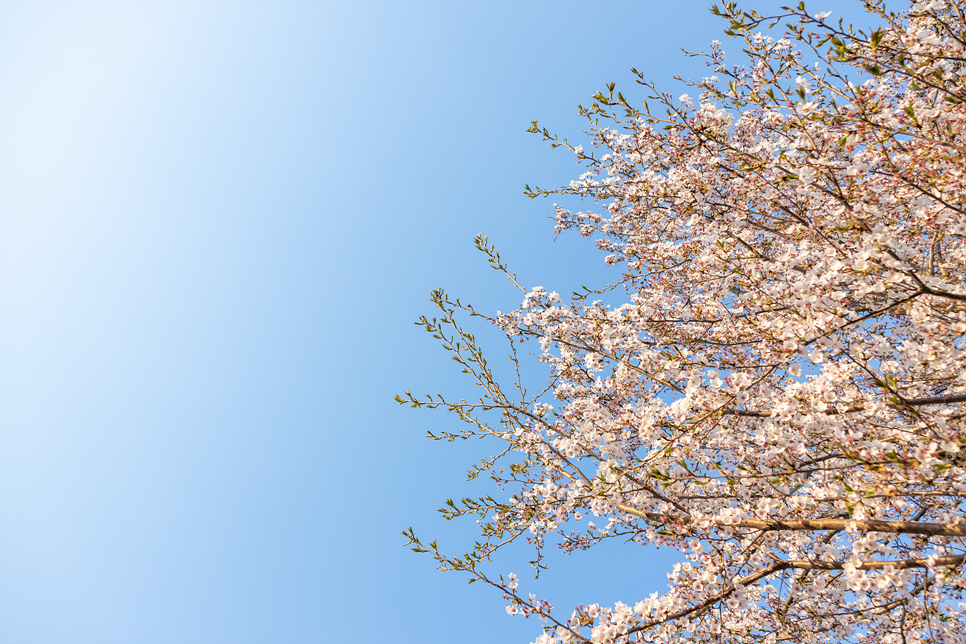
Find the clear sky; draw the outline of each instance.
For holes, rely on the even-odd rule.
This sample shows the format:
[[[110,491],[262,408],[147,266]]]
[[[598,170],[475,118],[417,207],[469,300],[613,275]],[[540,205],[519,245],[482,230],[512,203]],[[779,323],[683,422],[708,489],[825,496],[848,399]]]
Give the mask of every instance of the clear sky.
[[[269,1],[65,2],[0,0],[0,643],[13,644],[390,642],[421,644],[531,642],[541,624],[505,615],[501,597],[406,550],[400,532],[409,526],[454,553],[473,542],[475,523],[447,524],[434,512],[447,498],[495,493],[483,479],[467,485],[465,468],[488,453],[488,445],[433,443],[422,436],[457,422],[445,414],[399,407],[392,395],[407,390],[474,395],[447,357],[412,321],[431,310],[427,293],[441,286],[488,311],[513,309],[520,299],[472,247],[474,233],[486,232],[525,284],[568,293],[581,284],[602,284],[611,276],[593,245],[570,235],[554,240],[550,202],[525,198],[522,186],[564,184],[581,173],[573,157],[524,132],[532,120],[581,141],[577,107],[610,80],[629,90],[633,65],[674,93],[683,91],[671,76],[704,76],[704,64],[679,53],[721,38],[724,24],[708,13],[708,0],[351,2]],[[578,602],[632,602],[665,587],[670,553],[618,546],[552,560],[553,568],[534,583],[523,548],[496,562],[491,570],[521,575],[521,590],[536,592],[567,612]],[[813,10],[855,9],[840,0],[827,0]]]

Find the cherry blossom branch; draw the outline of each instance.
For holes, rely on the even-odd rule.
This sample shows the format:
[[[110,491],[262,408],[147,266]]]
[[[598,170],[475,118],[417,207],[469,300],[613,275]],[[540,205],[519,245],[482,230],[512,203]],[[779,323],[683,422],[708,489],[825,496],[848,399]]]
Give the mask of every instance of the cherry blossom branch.
[[[863,561],[853,564],[848,561],[820,561],[798,560],[781,560],[775,563],[784,567],[780,569],[794,569],[810,571],[819,570],[843,570],[852,565],[857,570],[881,570],[890,569],[901,570],[915,568],[925,569],[941,567],[957,567],[966,563],[966,555],[956,555],[939,557],[884,561]]]
[[[901,405],[898,405],[892,402],[885,402],[886,405],[896,408],[907,407],[913,407],[966,402],[966,393],[946,396],[938,396],[910,399],[899,398]],[[765,418],[777,415],[773,412],[765,412],[753,410],[723,410],[723,414],[728,415]],[[833,409],[828,409],[821,413],[828,415],[834,415],[852,413],[864,410],[864,406],[852,406],[843,410]]]
[[[966,537],[966,522],[952,526],[944,524],[898,521],[862,520],[828,518],[824,519],[782,520],[774,519],[765,520],[750,519],[733,522],[718,520],[713,521],[714,525],[721,527],[741,528],[768,531],[822,531],[831,530],[842,531],[851,529],[863,533],[874,532],[896,534],[913,534],[954,537]],[[649,521],[671,524],[687,524],[694,520],[689,516],[672,516],[658,513],[646,512],[625,504],[618,504],[617,508],[624,512]]]
[[[628,634],[642,631],[704,611],[732,595],[740,587],[746,586],[776,573],[791,569],[811,571],[816,570],[843,570],[850,565],[857,570],[867,570],[924,568],[949,567],[960,566],[966,563],[966,555],[950,556],[890,561],[863,561],[853,564],[848,561],[832,561],[828,562],[799,560],[779,560],[759,571],[736,579],[723,590],[697,604],[670,614],[658,620],[654,620],[626,630]]]

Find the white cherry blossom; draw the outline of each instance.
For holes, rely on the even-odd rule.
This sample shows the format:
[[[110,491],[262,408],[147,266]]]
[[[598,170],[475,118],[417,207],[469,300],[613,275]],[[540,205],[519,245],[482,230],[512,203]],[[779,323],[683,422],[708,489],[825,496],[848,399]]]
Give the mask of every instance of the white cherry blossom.
[[[433,293],[441,317],[420,319],[481,388],[476,401],[400,396],[400,402],[452,411],[468,428],[433,438],[495,437],[507,448],[469,470],[492,477],[500,494],[446,504],[446,516],[476,515],[483,536],[465,556],[450,556],[406,533],[416,550],[431,553],[443,569],[458,570],[503,592],[509,613],[545,619],[539,644],[644,642],[965,643],[966,443],[966,0],[930,0],[895,14],[867,1],[879,28],[856,30],[795,7],[781,16],[760,16],[729,4],[717,9],[748,58],[740,65],[727,65],[722,44],[714,41],[706,58],[713,73],[676,99],[642,77],[647,103],[634,102],[610,84],[585,111],[593,146],[576,147],[534,124],[531,130],[576,153],[583,173],[578,180],[557,189],[527,188],[530,195],[587,202],[582,212],[555,205],[557,229],[591,237],[615,276],[612,285],[565,299],[548,287],[525,288],[483,236],[476,244],[524,295],[520,309],[490,316],[439,291]],[[556,543],[565,551],[591,548],[605,540],[676,547],[684,562],[670,570],[668,592],[560,612],[489,569],[502,546],[522,539],[534,545],[539,570],[544,547]],[[507,332],[515,375],[498,377],[458,315],[485,320]],[[530,350],[547,383],[535,387],[518,374]],[[765,31],[778,18],[788,32],[777,40]]]

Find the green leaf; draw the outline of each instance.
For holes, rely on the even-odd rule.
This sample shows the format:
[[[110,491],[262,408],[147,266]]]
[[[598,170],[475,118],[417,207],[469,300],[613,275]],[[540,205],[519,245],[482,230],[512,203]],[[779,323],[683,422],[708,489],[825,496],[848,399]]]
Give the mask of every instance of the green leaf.
[[[879,29],[871,33],[870,39],[870,43],[873,54],[882,40],[883,32]]]

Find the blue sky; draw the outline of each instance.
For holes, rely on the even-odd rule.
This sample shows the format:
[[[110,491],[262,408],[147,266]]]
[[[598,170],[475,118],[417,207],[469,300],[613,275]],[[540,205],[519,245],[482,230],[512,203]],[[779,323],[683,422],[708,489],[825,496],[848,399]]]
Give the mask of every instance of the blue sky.
[[[432,443],[423,434],[453,426],[449,416],[397,406],[392,397],[403,390],[473,395],[443,351],[411,322],[431,309],[427,293],[440,286],[489,311],[513,309],[520,299],[472,247],[473,234],[485,232],[524,282],[564,293],[609,279],[600,254],[583,239],[554,236],[550,202],[525,198],[522,186],[564,184],[581,173],[573,158],[524,132],[532,120],[580,141],[577,106],[610,81],[629,89],[632,65],[677,94],[672,75],[703,76],[704,64],[679,53],[724,37],[705,0],[602,2],[249,2],[59,2],[2,0],[0,4],[0,642],[7,644],[328,642],[475,643],[532,641],[541,624],[505,615],[500,597],[404,549],[400,531],[410,526],[454,553],[473,541],[475,524],[449,525],[434,512],[447,498],[493,493],[484,480],[466,484],[465,469],[488,452],[487,445]],[[495,563],[493,571],[520,573],[522,584],[567,612],[578,602],[631,602],[665,587],[671,554],[617,545],[553,561],[537,584],[528,577],[525,548]]]

